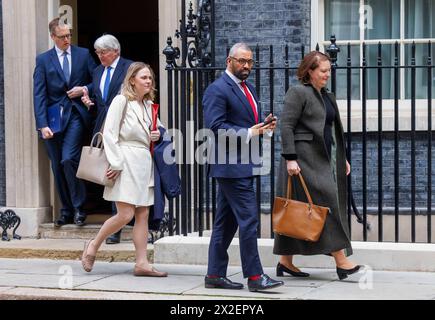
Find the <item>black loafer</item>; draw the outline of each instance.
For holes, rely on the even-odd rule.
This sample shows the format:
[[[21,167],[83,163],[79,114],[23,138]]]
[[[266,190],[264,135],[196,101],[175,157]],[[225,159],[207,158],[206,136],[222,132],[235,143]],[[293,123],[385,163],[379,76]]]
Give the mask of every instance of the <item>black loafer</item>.
[[[84,226],[85,224],[86,216],[87,215],[79,210],[76,210],[74,216],[74,223],[78,226]]]
[[[253,292],[267,290],[275,288],[283,285],[284,283],[283,281],[279,281],[271,279],[268,275],[264,274],[258,279],[256,280],[248,280],[248,287],[249,291]]]
[[[72,216],[68,216],[62,215],[54,222],[54,226],[56,227],[60,227],[67,224],[72,224],[74,221]]]
[[[243,289],[243,284],[239,283],[232,282],[232,281],[225,277],[211,278],[207,276],[205,278],[205,288],[229,289],[240,290],[238,289]]]
[[[349,275],[356,273],[364,266],[360,265],[356,265],[354,268],[350,269],[344,269],[337,267],[337,274],[340,280],[346,279]]]
[[[276,276],[279,277],[283,277],[285,272],[295,277],[307,277],[311,274],[308,273],[302,272],[301,271],[299,272],[293,271],[283,265],[279,263],[278,262],[276,269]]]
[[[121,231],[118,232],[113,234],[106,239],[106,244],[118,244],[120,243]]]

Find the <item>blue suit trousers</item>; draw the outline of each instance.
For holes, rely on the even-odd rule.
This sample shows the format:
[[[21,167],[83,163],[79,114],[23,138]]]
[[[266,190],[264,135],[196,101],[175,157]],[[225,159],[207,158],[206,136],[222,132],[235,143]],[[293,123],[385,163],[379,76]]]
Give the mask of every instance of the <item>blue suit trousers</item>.
[[[55,182],[60,199],[62,203],[62,214],[66,216],[72,216],[75,210],[81,208],[85,201],[86,197],[86,190],[84,182],[76,177],[79,162],[82,148],[82,140],[85,132],[85,128],[81,117],[77,110],[73,107],[68,123],[64,131],[55,134],[53,138],[48,140],[43,140],[50,159]]]
[[[229,259],[227,251],[230,244],[238,228],[239,228],[239,243],[243,274],[245,278],[256,275],[261,275],[263,272],[258,252],[257,237],[258,217],[257,215],[256,196],[253,185],[254,178],[243,178],[239,179],[227,178],[217,178],[218,186],[217,210],[216,214],[209,248],[208,275],[226,277],[227,268]]]

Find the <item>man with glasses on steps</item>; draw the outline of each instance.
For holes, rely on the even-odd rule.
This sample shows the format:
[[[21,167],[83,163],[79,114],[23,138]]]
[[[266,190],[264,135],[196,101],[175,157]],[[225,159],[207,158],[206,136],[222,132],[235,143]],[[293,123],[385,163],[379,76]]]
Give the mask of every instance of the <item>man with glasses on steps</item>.
[[[52,49],[37,56],[33,78],[34,84],[34,110],[37,129],[43,141],[50,159],[56,187],[62,206],[58,219],[55,223],[56,228],[72,222],[81,227],[85,224],[86,214],[81,210],[87,196],[84,182],[76,178],[76,174],[80,158],[84,134],[90,127],[90,115],[88,109],[80,99],[87,87],[92,88],[92,74],[96,66],[95,62],[87,49],[71,45],[71,27],[62,23],[58,17],[49,23],[49,25],[50,36],[55,45]],[[59,121],[53,122],[60,124],[58,128],[54,128],[52,119],[57,117]]]

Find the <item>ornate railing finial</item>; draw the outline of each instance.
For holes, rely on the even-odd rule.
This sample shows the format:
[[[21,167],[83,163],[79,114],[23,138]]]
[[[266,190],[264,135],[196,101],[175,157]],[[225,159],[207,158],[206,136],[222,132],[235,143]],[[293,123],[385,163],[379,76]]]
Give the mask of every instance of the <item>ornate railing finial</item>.
[[[336,45],[336,39],[335,35],[331,35],[330,40],[331,44],[326,48],[326,51],[329,55],[331,59],[331,63],[333,67],[337,67],[337,61],[338,53],[340,52],[340,48]]]
[[[186,15],[187,21],[183,26],[183,20],[180,20],[180,29],[175,31],[175,36],[183,42],[182,48],[187,48],[187,52],[185,52],[187,59],[180,64],[188,63],[191,68],[200,66],[203,67],[210,67],[212,63],[211,41],[212,24],[211,13],[212,15],[212,4],[211,0],[199,0],[198,3],[197,13],[194,13],[193,5],[191,1]],[[180,50],[169,45],[167,46],[163,52],[167,58],[167,69],[176,66],[173,50],[179,55],[175,58],[178,59],[180,55]]]
[[[177,66],[176,61],[180,56],[180,52],[179,48],[174,48],[172,45],[172,39],[173,38],[169,37],[167,39],[167,46],[163,51],[163,53],[166,57],[166,62],[167,64],[166,69],[172,69],[172,68]]]
[[[17,216],[15,212],[9,209],[4,212],[0,212],[0,226],[3,230],[2,235],[2,241],[10,241],[9,236],[8,238],[7,230],[10,229],[14,228],[13,231],[13,239],[21,240],[21,236],[17,235],[16,232],[21,223],[21,220],[19,216]]]

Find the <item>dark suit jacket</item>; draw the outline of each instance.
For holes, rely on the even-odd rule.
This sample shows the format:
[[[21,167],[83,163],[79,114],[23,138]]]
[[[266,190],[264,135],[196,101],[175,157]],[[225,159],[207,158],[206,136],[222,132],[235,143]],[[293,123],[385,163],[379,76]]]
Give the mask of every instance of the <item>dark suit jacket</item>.
[[[258,174],[254,173],[254,167],[260,167],[259,148],[259,139],[255,138],[246,144],[248,129],[256,124],[254,114],[248,100],[236,83],[224,72],[223,75],[209,86],[204,93],[203,102],[205,126],[213,131],[214,135],[213,145],[208,149],[213,153],[208,157],[209,168],[209,176],[217,178],[242,178],[251,177]],[[247,85],[253,96],[259,107],[259,101],[254,88],[248,81]],[[219,130],[224,130],[230,141],[228,149],[225,146],[224,134]]]
[[[96,113],[93,125],[94,129],[94,134],[100,130],[105,118],[107,114],[108,109],[112,101],[120,92],[121,87],[129,67],[133,62],[133,61],[120,57],[120,59],[113,74],[110,84],[108,97],[107,102],[104,101],[102,95],[100,88],[101,79],[103,75],[105,68],[103,65],[99,65],[94,71],[93,76],[92,90],[89,94],[90,98],[94,101],[95,105],[93,108],[95,108]]]
[[[47,108],[52,105],[59,104],[63,106],[62,127],[63,131],[68,123],[72,108],[75,107],[82,117],[84,123],[88,128],[90,125],[90,115],[86,106],[82,103],[81,98],[69,99],[66,92],[76,86],[83,86],[87,85],[92,88],[91,82],[93,72],[96,66],[95,62],[87,49],[75,46],[71,46],[71,56],[72,66],[69,84],[66,81],[55,48],[39,55],[36,59],[36,65],[33,76],[34,84],[34,109],[37,129],[47,127]]]
[[[181,194],[181,181],[178,172],[178,168],[174,157],[172,141],[166,134],[166,130],[159,126],[159,130],[161,134],[161,138],[154,148],[154,152],[153,156],[154,162],[154,205],[150,208],[149,223],[149,229],[154,230],[159,230],[160,223],[164,216],[165,202],[165,195],[167,199],[172,199]],[[173,162],[169,164],[165,160],[165,152],[169,152],[172,156]]]

